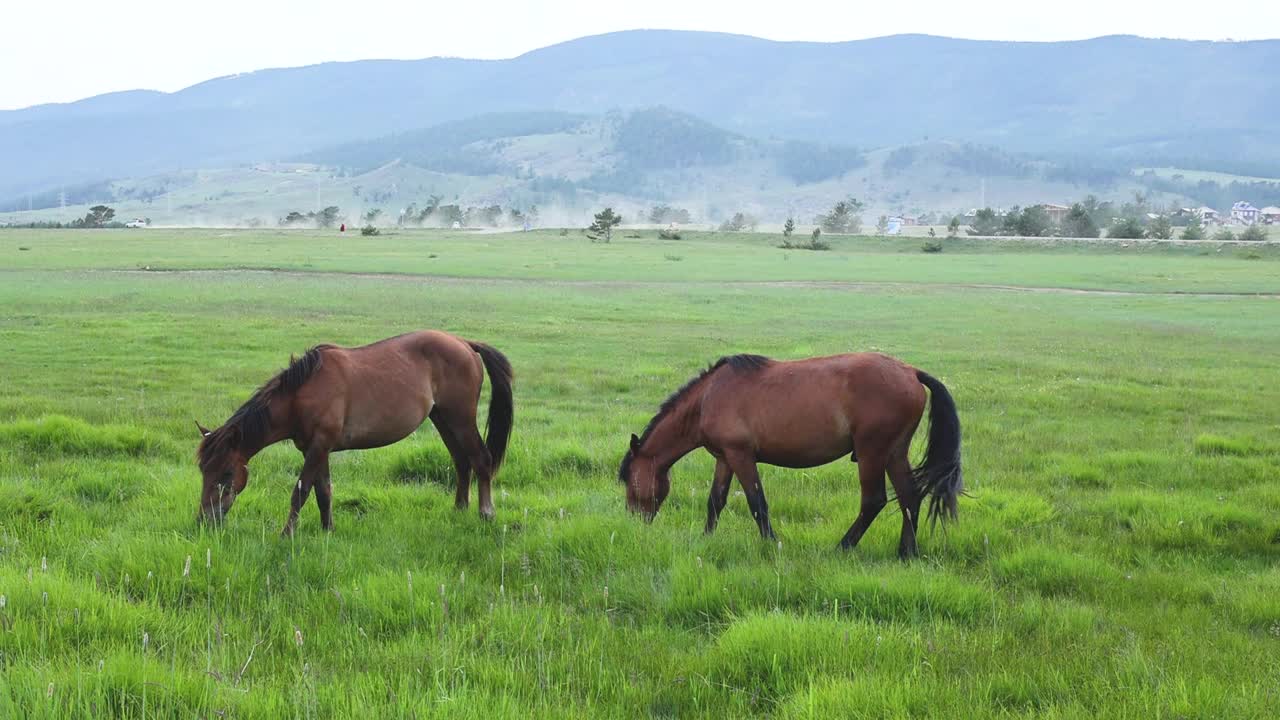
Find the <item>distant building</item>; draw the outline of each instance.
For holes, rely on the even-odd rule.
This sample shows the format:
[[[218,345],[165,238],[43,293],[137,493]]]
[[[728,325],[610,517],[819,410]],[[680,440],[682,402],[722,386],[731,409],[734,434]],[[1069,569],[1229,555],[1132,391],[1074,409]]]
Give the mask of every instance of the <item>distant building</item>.
[[[1264,207],[1260,212],[1260,217],[1262,222],[1269,225],[1280,225],[1280,207],[1272,206]]]
[[[1049,218],[1054,224],[1061,224],[1071,209],[1067,206],[1055,204],[1042,204],[1041,207]]]
[[[1216,224],[1222,222],[1218,212],[1215,210],[1206,206],[1202,206],[1196,210],[1200,217],[1203,223],[1207,224],[1212,223]]]
[[[1259,221],[1261,213],[1259,209],[1246,201],[1238,201],[1233,204],[1231,211],[1231,217],[1233,221],[1246,225],[1251,225]]]

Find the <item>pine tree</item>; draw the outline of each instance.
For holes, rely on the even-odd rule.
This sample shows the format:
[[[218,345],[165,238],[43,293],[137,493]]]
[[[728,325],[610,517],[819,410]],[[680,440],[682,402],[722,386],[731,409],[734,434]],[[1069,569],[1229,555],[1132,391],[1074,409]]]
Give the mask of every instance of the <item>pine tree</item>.
[[[594,221],[587,231],[588,237],[594,242],[600,242],[607,243],[611,242],[613,228],[619,225],[622,220],[621,216],[615,213],[611,207],[607,207],[602,211],[594,215]]]

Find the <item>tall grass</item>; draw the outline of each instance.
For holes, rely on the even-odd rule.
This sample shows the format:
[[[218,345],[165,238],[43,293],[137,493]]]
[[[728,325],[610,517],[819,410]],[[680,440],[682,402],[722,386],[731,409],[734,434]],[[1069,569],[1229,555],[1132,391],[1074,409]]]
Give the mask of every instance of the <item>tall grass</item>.
[[[896,250],[856,255],[839,238],[831,254],[844,281],[909,274],[916,288],[741,285],[735,281],[788,270],[765,240],[734,240],[742,259],[719,265],[727,239],[693,237],[682,242],[683,263],[662,261],[660,248],[624,240],[591,251],[551,237],[535,259],[485,235],[486,252],[437,235],[372,238],[370,267],[429,243],[442,257],[456,250],[476,275],[617,277],[627,282],[472,282],[231,272],[192,276],[81,272],[161,250],[160,243],[81,252],[71,234],[28,237],[46,269],[0,269],[0,651],[0,717],[1052,717],[1276,717],[1280,705],[1274,681],[1280,638],[1280,393],[1270,382],[1280,347],[1273,298],[1027,294],[929,285],[992,281],[991,267],[1070,285],[1083,276],[1138,289],[1256,289],[1272,282],[1216,257],[1126,255],[1122,282],[1112,257],[1072,253],[1058,275],[1037,255],[966,249],[970,264],[903,250],[902,266],[876,265]],[[872,349],[895,354],[945,380],[961,408],[969,489],[958,525],[921,535],[922,560],[905,566],[895,559],[901,519],[891,504],[853,554],[834,549],[859,508],[856,467],[845,461],[803,471],[761,467],[780,543],[762,543],[736,489],[715,535],[701,534],[713,462],[697,453],[674,468],[672,495],[652,526],[626,515],[615,471],[630,432],[639,431],[665,395],[719,354],[748,351],[783,357]],[[499,346],[516,367],[516,433],[495,489],[496,521],[453,510],[453,470],[431,425],[392,447],[334,456],[335,532],[325,534],[310,504],[292,541],[278,538],[301,457],[285,443],[253,459],[250,485],[222,527],[197,526],[196,420],[216,425],[293,354],[317,342],[362,343],[418,327],[440,327]],[[352,259],[302,236],[237,236],[229,242],[196,232],[165,235],[172,256],[205,260],[233,250],[240,265],[294,259],[336,268]],[[677,267],[685,283],[659,285]]]

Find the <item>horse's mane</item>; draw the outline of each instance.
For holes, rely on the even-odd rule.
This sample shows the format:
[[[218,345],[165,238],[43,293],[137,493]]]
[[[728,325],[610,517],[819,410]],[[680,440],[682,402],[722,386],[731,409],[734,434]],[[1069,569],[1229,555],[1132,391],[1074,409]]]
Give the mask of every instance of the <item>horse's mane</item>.
[[[206,436],[200,444],[197,455],[200,467],[204,469],[230,450],[252,446],[260,446],[271,431],[270,404],[273,399],[296,392],[322,365],[322,351],[332,345],[316,345],[298,358],[291,357],[289,366],[258,388],[254,393],[223,425]]]
[[[726,365],[735,370],[750,372],[761,369],[772,362],[770,358],[752,354],[739,354],[720,358],[689,380],[672,394],[661,404],[657,413],[647,425],[640,437],[641,446],[647,440],[659,422],[666,417],[692,388],[709,375]],[[619,480],[625,483],[633,456],[632,450],[628,449],[619,468]]]

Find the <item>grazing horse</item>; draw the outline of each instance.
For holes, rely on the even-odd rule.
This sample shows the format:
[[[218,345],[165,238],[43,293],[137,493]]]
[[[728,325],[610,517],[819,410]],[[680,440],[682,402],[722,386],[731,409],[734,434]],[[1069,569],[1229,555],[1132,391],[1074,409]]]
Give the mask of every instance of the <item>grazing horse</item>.
[[[918,554],[916,538],[921,501],[928,495],[931,521],[956,516],[958,495],[963,491],[960,450],[961,430],[954,401],[941,381],[896,359],[877,353],[858,353],[780,362],[753,354],[723,357],[667,398],[639,438],[633,434],[618,475],[626,487],[628,509],[652,520],[670,490],[669,469],[683,456],[702,446],[717,460],[709,498],[705,531],[711,534],[726,503],[733,475],[738,477],[762,537],[774,538],[767,505],[756,463],[795,468],[815,467],[848,455],[858,466],[861,488],[861,511],[839,545],[851,550],[887,503],[885,476],[887,470],[904,517],[898,555],[904,559]],[[930,430],[923,464],[913,469],[908,460],[909,447],[928,400],[924,388],[931,392]]]
[[[288,439],[304,456],[304,464],[293,492],[291,508],[282,534],[292,535],[300,511],[314,486],[323,529],[332,530],[329,455],[335,451],[374,448],[392,444],[408,436],[430,417],[453,458],[458,478],[455,507],[467,508],[471,473],[478,477],[479,513],[488,520],[494,515],[489,483],[503,460],[513,422],[512,369],[506,357],[493,347],[436,331],[421,331],[397,336],[355,349],[318,344],[265,384],[218,429],[210,431],[196,423],[203,437],[197,456],[203,479],[200,520],[222,520],[248,482],[248,461],[266,446]],[[492,384],[486,443],[476,427],[477,407],[486,369]]]

